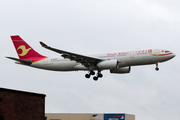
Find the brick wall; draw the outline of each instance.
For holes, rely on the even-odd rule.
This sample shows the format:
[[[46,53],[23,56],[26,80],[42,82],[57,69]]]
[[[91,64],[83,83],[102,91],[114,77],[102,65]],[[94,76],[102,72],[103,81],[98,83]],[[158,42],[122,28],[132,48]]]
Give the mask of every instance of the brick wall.
[[[1,113],[4,117],[4,120],[44,120],[45,114],[45,95],[41,94],[39,94],[27,92],[12,90],[1,88],[0,89],[0,96],[2,97],[2,101],[0,103],[0,115]]]

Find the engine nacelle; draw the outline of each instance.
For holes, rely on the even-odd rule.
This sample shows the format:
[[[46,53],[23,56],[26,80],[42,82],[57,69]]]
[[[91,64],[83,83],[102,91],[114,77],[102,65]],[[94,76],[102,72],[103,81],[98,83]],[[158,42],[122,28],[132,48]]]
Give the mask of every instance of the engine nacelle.
[[[111,69],[119,67],[118,66],[118,61],[116,60],[105,60],[107,61],[103,61],[97,64],[97,67],[100,69]]]
[[[129,65],[128,67],[114,68],[110,69],[110,73],[115,73],[119,74],[130,73],[131,67]]]

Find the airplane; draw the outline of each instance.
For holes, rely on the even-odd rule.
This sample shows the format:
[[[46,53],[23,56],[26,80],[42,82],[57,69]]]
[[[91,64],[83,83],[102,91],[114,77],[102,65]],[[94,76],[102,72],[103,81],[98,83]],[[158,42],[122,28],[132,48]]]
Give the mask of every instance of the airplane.
[[[47,49],[58,53],[62,55],[55,57],[50,57],[44,56],[35,51],[32,47],[31,47],[18,35],[12,35],[11,38],[19,58],[9,57],[5,57],[16,61],[15,63],[32,67],[37,68],[48,70],[57,71],[77,71],[81,70],[88,71],[88,74],[84,74],[86,78],[90,78],[90,76],[94,76],[93,78],[96,82],[98,79],[103,77],[103,75],[100,71],[106,70],[110,70],[110,73],[122,74],[126,73],[130,73],[131,69],[131,66],[144,65],[154,64],[156,65],[155,70],[158,71],[159,69],[159,63],[167,61],[175,57],[175,54],[168,50],[160,49],[147,49],[123,51],[105,53],[92,55],[83,55],[66,51],[54,48],[49,46],[42,42],[40,42],[41,46]],[[95,71],[97,71],[97,73],[95,76]]]

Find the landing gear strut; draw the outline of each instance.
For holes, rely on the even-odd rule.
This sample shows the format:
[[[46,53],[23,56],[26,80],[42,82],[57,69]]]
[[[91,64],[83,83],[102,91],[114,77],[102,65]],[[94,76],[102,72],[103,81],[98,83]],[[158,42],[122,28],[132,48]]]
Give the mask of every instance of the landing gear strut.
[[[101,71],[98,71],[97,76],[97,77],[102,78],[103,76],[101,73]]]
[[[155,70],[158,71],[159,69],[158,65],[159,67],[159,63],[156,63],[156,67]]]

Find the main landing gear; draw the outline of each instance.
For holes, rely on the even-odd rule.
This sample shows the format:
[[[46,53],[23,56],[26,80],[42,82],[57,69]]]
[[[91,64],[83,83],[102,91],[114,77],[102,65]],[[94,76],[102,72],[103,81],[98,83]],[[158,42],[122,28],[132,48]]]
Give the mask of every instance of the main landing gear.
[[[99,79],[97,78],[102,78],[103,76],[101,73],[101,71],[98,71],[97,75],[93,77],[93,80],[97,81]],[[87,73],[85,76],[86,78],[90,78],[91,75],[95,75],[95,72],[94,71],[90,71],[88,75]]]
[[[155,70],[158,71],[159,71],[159,66],[158,68],[159,64],[160,63],[156,63],[156,67]]]
[[[95,72],[94,71],[90,71],[88,75],[87,73],[85,76],[86,78],[90,78],[91,75],[95,75]]]

